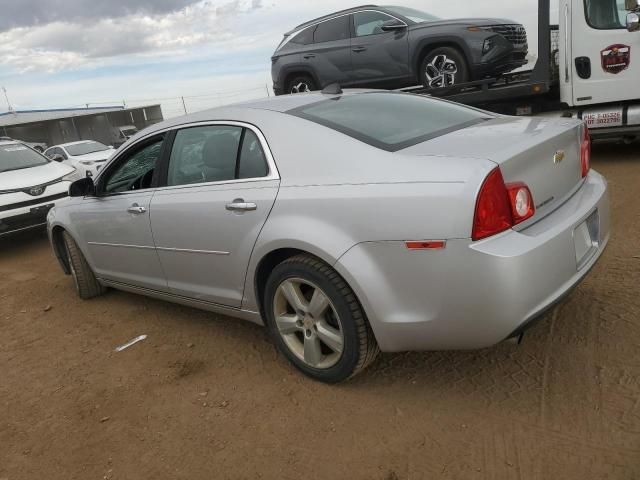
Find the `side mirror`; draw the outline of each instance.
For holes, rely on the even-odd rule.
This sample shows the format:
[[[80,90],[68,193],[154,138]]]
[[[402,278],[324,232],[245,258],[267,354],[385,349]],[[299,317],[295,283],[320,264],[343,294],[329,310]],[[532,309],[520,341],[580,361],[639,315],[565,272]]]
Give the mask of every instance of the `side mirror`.
[[[64,160],[64,157],[60,154],[55,154],[50,157],[52,161],[61,162]]]
[[[397,20],[387,20],[380,26],[381,30],[386,32],[403,30],[407,28],[407,25]]]
[[[633,11],[637,9],[640,5],[640,4],[639,0],[625,0],[625,9],[629,11]]]
[[[94,196],[96,191],[94,183],[92,177],[85,177],[75,181],[70,185],[69,192],[70,197],[77,197]]]
[[[626,21],[627,23],[627,30],[630,32],[635,32],[639,30],[640,30],[640,15],[637,13],[629,13],[628,12]]]

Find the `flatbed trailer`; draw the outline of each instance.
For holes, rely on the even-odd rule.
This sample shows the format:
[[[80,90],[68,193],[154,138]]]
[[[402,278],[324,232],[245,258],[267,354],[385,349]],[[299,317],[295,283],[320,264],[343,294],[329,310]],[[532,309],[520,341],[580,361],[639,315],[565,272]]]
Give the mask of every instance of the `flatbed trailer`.
[[[531,69],[509,73],[495,78],[490,78],[437,89],[425,89],[422,85],[400,89],[401,91],[434,96],[499,113],[511,115],[536,115],[541,114],[582,119],[587,123],[594,138],[616,137],[628,142],[640,136],[640,67],[632,71],[630,53],[627,61],[626,68],[614,74],[607,71],[595,72],[595,58],[604,65],[604,52],[614,46],[633,48],[620,43],[620,28],[608,38],[589,24],[585,2],[581,0],[560,0],[560,25],[552,25],[550,21],[550,0],[538,0],[538,56],[535,66]],[[586,33],[591,28],[598,37],[593,43],[601,46],[589,56],[573,54],[572,50],[577,43],[575,36],[580,32],[581,39],[585,36],[585,25],[576,26],[581,18],[586,26]],[[584,95],[574,98],[573,91],[590,92],[585,86],[592,78],[600,84],[590,90],[597,94],[603,83],[609,83],[609,88],[621,90],[617,95],[602,95],[600,99],[595,95]],[[640,34],[624,30],[627,41],[639,42]],[[588,76],[580,68],[588,63]],[[638,12],[637,0],[626,0],[634,3]],[[629,84],[629,75],[632,80],[635,74],[635,81]]]

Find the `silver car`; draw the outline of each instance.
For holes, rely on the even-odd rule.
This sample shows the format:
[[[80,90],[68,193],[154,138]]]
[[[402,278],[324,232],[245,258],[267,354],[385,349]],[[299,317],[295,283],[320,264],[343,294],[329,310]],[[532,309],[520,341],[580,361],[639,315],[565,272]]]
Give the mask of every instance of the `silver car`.
[[[600,257],[609,239],[609,205],[606,180],[590,168],[590,142],[586,127],[571,119],[505,117],[422,96],[378,91],[340,91],[280,97],[211,110],[159,123],[126,142],[95,178],[84,178],[71,185],[71,201],[52,210],[48,216],[51,244],[65,272],[72,275],[81,298],[95,297],[111,287],[238,317],[267,326],[281,352],[303,373],[326,382],[343,381],[364,369],[380,352],[433,349],[477,349],[520,336],[527,326],[577,286]]]

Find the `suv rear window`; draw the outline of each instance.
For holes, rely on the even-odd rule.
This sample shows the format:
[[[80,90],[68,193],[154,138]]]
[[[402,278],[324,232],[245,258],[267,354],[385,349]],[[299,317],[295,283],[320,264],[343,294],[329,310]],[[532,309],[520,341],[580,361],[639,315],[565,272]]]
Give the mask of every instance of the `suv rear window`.
[[[493,117],[491,114],[459,105],[422,96],[409,94],[372,92],[339,97],[318,102],[291,110],[287,113],[309,120],[340,132],[373,146],[391,152],[398,151],[442,135],[476,124]]]

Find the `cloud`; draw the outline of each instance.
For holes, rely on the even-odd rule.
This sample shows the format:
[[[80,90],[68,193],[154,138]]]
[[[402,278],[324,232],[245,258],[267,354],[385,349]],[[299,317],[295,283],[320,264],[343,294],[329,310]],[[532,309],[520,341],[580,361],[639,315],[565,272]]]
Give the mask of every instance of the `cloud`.
[[[116,18],[99,18],[95,20],[69,21],[56,20],[45,24],[11,29],[0,34],[0,64],[12,66],[22,72],[41,70],[51,72],[80,67],[102,65],[106,59],[143,54],[157,56],[187,54],[191,49],[208,44],[224,45],[239,39],[239,35],[234,28],[238,16],[263,8],[260,0],[235,0],[222,3],[209,1],[193,3],[173,12],[153,15],[139,12]],[[185,0],[163,0],[155,7],[184,4]],[[243,32],[244,44],[251,44],[254,34]]]
[[[118,18],[136,14],[154,15],[175,12],[187,6],[197,2],[197,0],[97,0],[20,0],[3,2],[0,20],[0,32],[13,28],[43,25],[54,22],[78,23],[105,18]]]

